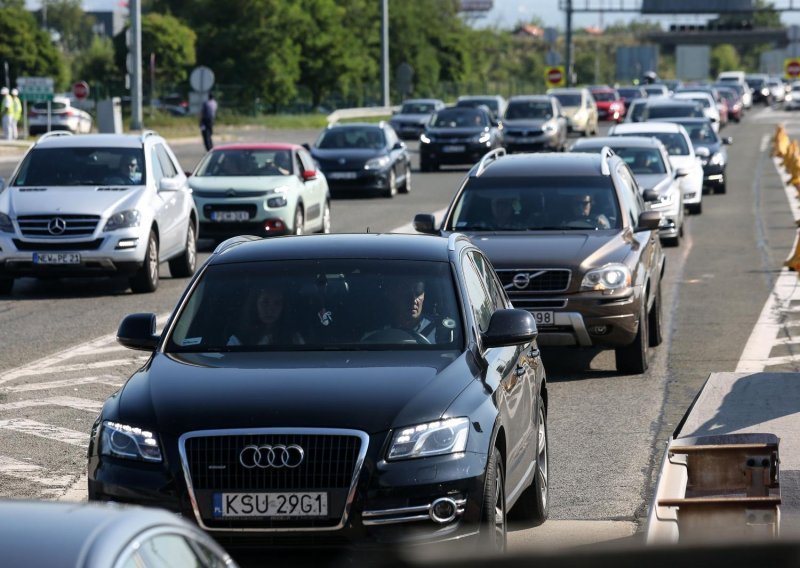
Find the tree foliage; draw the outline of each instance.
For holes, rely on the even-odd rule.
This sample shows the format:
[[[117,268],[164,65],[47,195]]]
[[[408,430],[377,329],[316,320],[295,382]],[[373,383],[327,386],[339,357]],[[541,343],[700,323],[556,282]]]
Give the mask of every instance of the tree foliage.
[[[87,48],[92,44],[94,18],[84,12],[81,0],[43,0],[42,5],[42,14],[46,14],[46,28],[58,33],[58,42],[65,52],[70,54]]]
[[[734,46],[730,44],[722,44],[713,47],[711,51],[710,71],[712,76],[716,76],[723,71],[740,69],[741,67],[739,54]]]
[[[115,54],[112,40],[108,38],[94,37],[89,47],[78,55],[73,64],[73,77],[77,80],[83,80],[93,86],[99,84],[107,84],[121,78],[121,74],[115,60]]]
[[[63,89],[68,81],[68,74],[63,56],[54,45],[48,33],[38,28],[34,16],[23,8],[16,6],[16,3],[6,0],[7,4],[0,10],[0,61],[8,62],[12,85],[18,77],[31,76],[48,76],[54,78],[56,89]]]

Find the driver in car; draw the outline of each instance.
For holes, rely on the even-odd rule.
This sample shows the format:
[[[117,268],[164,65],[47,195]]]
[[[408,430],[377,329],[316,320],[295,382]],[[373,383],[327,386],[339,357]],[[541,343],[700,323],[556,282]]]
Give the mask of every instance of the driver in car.
[[[424,314],[425,286],[423,281],[411,278],[399,278],[388,285],[385,292],[388,305],[389,321],[382,329],[369,332],[361,339],[367,342],[371,341],[382,342],[384,338],[392,343],[393,336],[387,332],[393,330],[398,330],[408,335],[408,339],[413,338],[417,343],[426,344],[436,343],[436,323]]]
[[[592,214],[592,207],[593,203],[591,195],[584,193],[571,196],[570,201],[571,211],[574,217],[572,223],[580,224],[597,229],[608,229],[611,225],[609,219],[603,214]]]

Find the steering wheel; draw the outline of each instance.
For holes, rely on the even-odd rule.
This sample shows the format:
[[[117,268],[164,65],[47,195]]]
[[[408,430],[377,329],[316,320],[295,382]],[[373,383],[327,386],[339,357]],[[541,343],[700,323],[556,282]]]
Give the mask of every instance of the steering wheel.
[[[386,328],[368,334],[365,338],[365,342],[370,343],[409,343],[413,342],[418,344],[427,345],[431,344],[430,340],[417,331],[413,331],[396,328]]]
[[[565,227],[569,228],[578,229],[591,229],[593,230],[598,228],[593,222],[589,220],[578,219],[565,223]]]

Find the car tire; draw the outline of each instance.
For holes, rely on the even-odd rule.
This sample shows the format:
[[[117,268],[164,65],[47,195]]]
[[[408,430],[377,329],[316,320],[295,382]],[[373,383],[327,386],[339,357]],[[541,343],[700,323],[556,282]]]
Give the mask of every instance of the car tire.
[[[544,523],[548,517],[549,511],[549,493],[548,476],[549,470],[548,449],[549,445],[547,431],[546,411],[543,399],[539,396],[538,407],[538,413],[539,427],[537,431],[537,451],[534,478],[530,486],[523,491],[509,513],[509,518],[523,522],[531,526],[538,526]]]
[[[629,345],[615,349],[615,354],[616,366],[619,373],[627,375],[630,374],[642,374],[648,369],[648,347],[649,339],[647,327],[648,318],[646,308],[646,299],[642,298],[642,307],[639,319],[639,327],[633,342]]]
[[[329,234],[331,231],[331,212],[330,203],[327,199],[323,205],[322,220],[321,227],[319,232],[323,234]]]
[[[0,281],[0,295],[10,295],[14,284],[14,278],[2,278]]]
[[[169,263],[169,269],[172,277],[184,278],[191,277],[194,273],[196,268],[197,250],[197,242],[196,231],[194,221],[190,218],[187,230],[185,249],[181,255],[170,260]]]
[[[393,168],[389,172],[389,176],[386,187],[382,193],[383,197],[389,198],[393,198],[398,192],[396,175]]]
[[[411,170],[410,163],[406,163],[405,170],[405,175],[403,184],[400,188],[400,193],[407,194],[411,192]]]
[[[649,347],[656,347],[663,342],[663,330],[662,326],[663,316],[663,308],[661,290],[659,285],[656,291],[653,305],[648,314],[648,343]]]
[[[717,185],[714,189],[714,193],[717,194],[725,194],[726,192],[726,182],[722,182],[722,183]]]
[[[158,239],[154,231],[151,229],[149,236],[144,260],[142,266],[130,279],[130,287],[134,293],[149,293],[153,292],[158,288],[159,280],[159,258],[158,254],[159,246]]]
[[[294,220],[293,230],[292,234],[298,236],[304,234],[304,214],[302,206],[298,205],[295,211]]]
[[[687,205],[687,208],[690,214],[694,215],[698,215],[702,214],[702,202],[699,203]]]
[[[661,242],[664,247],[678,247],[680,244],[680,234],[672,237],[661,238]]]
[[[481,549],[496,554],[505,552],[507,543],[507,533],[504,471],[500,452],[495,446],[491,452],[487,463],[480,533]]]

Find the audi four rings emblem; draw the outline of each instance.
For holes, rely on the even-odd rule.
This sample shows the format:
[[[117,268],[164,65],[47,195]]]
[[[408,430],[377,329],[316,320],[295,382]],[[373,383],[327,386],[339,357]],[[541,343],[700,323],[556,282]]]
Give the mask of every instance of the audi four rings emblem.
[[[59,217],[55,217],[49,221],[48,226],[48,231],[53,235],[59,235],[64,233],[67,225],[65,220]]]
[[[304,456],[304,449],[298,445],[294,444],[286,446],[282,445],[249,445],[243,448],[239,457],[239,461],[242,466],[248,469],[252,469],[257,467],[262,469],[273,468],[277,469],[284,468],[296,468],[303,462]]]

